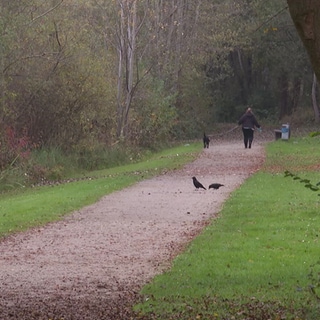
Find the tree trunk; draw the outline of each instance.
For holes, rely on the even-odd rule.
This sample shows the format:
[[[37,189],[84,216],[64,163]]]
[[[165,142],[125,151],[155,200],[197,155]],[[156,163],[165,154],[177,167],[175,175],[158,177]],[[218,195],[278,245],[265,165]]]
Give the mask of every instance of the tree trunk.
[[[320,79],[320,4],[319,0],[307,0],[303,1],[299,0],[287,0],[291,17],[310,58],[313,69],[318,79]]]
[[[125,47],[124,34],[124,12],[123,5],[120,1],[119,3],[120,7],[120,17],[118,35],[117,49],[118,59],[118,66],[117,89],[117,137],[120,137],[122,135],[123,121],[124,108],[123,105],[123,63],[124,65],[123,59]]]
[[[118,55],[118,68],[117,91],[117,137],[125,137],[127,132],[128,118],[134,91],[134,63],[136,47],[137,23],[137,0],[131,2],[126,0],[124,1],[119,1],[120,10],[120,14],[117,49]]]
[[[128,40],[127,55],[127,80],[125,110],[124,120],[123,127],[125,135],[126,135],[127,131],[129,111],[130,109],[133,96],[134,88],[134,82],[133,78],[134,74],[134,62],[136,51],[136,46],[137,24],[137,0],[134,0],[131,7],[128,9],[129,15],[128,13],[127,31],[128,37],[127,35]]]
[[[279,79],[280,95],[280,111],[279,118],[281,119],[285,116],[290,114],[290,109],[288,101],[288,79],[286,74],[282,74]]]
[[[315,122],[318,123],[320,122],[320,112],[319,107],[317,101],[317,78],[315,72],[313,76],[312,93],[312,102],[315,118]]]
[[[300,102],[301,92],[301,87],[302,83],[301,78],[295,78],[291,87],[292,87],[290,91],[291,91],[291,95],[290,93],[291,98],[290,101],[291,99],[290,105],[291,103],[291,112],[289,113],[293,113],[298,107]]]

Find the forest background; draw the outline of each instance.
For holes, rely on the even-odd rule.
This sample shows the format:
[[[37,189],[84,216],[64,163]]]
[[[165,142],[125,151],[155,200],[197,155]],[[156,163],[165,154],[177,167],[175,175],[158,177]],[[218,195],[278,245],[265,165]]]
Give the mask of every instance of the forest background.
[[[317,104],[317,83],[307,55],[290,17],[285,0],[214,0],[168,0],[26,0],[4,1],[0,3],[0,71],[0,189],[63,178],[73,167],[75,171],[97,169],[136,159],[143,150],[152,150],[173,141],[199,138],[205,132],[210,133],[217,123],[235,123],[248,105],[252,106],[257,117],[264,123],[290,122],[298,125],[319,122],[319,108]]]

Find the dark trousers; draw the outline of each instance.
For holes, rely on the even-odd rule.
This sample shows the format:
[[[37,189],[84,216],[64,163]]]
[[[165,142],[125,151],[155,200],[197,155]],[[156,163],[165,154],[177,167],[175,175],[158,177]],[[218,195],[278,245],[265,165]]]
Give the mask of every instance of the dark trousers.
[[[253,139],[254,130],[250,128],[242,128],[244,139],[244,144],[246,149],[248,146],[248,141],[249,143],[249,148],[251,148],[251,146]]]

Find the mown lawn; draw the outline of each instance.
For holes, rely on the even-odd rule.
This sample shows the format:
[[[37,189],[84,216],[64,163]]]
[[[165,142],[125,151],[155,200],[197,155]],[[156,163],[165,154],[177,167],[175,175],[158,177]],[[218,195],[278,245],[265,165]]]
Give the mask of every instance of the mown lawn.
[[[320,230],[320,190],[313,191],[300,180],[309,179],[314,187],[320,180],[320,154],[319,139],[315,137],[273,142],[267,146],[267,159],[262,170],[250,178],[237,190],[233,193],[216,219],[192,242],[185,252],[175,259],[170,270],[154,278],[152,282],[144,287],[141,292],[142,302],[134,307],[140,319],[305,319],[320,319],[320,248],[319,244]],[[284,171],[289,171],[301,179],[295,179],[291,176],[285,177]]]

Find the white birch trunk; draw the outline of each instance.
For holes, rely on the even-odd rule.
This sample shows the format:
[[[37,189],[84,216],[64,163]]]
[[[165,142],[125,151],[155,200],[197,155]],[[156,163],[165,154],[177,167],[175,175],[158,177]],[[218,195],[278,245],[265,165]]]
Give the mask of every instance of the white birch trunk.
[[[136,51],[136,44],[137,22],[137,0],[132,1],[132,7],[128,8],[127,37],[128,41],[127,50],[127,85],[126,98],[125,107],[124,124],[123,122],[124,127],[124,131],[126,132],[128,121],[129,112],[133,96],[134,86],[134,66]]]
[[[123,80],[123,64],[124,64],[123,60],[125,43],[124,38],[124,12],[123,3],[119,0],[120,12],[119,30],[117,46],[118,62],[117,88],[117,136],[120,137],[123,135]]]

